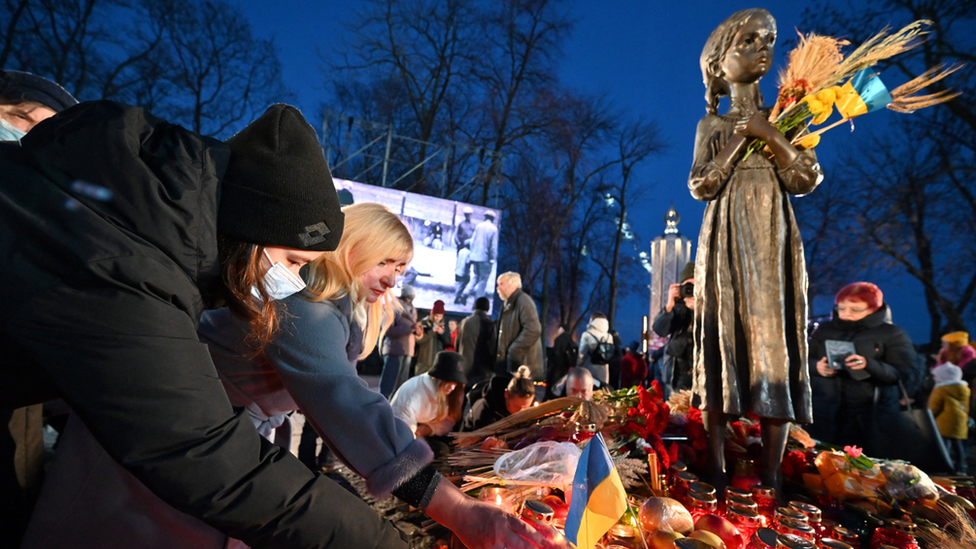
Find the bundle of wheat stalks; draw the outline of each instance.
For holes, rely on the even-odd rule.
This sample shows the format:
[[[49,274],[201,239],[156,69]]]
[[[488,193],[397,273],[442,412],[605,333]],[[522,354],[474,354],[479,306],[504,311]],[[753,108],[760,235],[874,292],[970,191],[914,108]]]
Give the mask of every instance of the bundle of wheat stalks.
[[[946,520],[945,528],[929,528],[921,529],[918,535],[929,549],[971,549],[976,547],[976,525],[968,515],[961,509],[955,506],[942,506],[941,513]]]
[[[849,41],[815,34],[800,35],[797,47],[789,54],[787,67],[779,73],[779,93],[769,118],[784,135],[792,132],[794,143],[806,148],[814,147],[819,141],[819,135],[851,119],[841,113],[842,119],[809,134],[806,130],[809,125],[818,125],[830,118],[834,104],[843,91],[841,84],[880,62],[909,51],[919,46],[931,21],[918,20],[890,35],[887,27],[863,43],[846,56],[842,52],[843,47],[849,45]],[[942,80],[963,67],[960,63],[949,67],[941,65],[932,68],[908,82],[889,91],[891,101],[885,107],[898,113],[909,113],[946,102],[958,97],[960,93],[946,89],[931,93],[920,93],[927,87]],[[748,147],[747,157],[765,144],[757,140]]]

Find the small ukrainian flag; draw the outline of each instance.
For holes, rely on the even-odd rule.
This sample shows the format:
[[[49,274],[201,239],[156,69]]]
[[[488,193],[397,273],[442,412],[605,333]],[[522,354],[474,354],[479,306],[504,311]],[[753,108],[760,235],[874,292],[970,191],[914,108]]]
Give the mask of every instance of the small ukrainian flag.
[[[892,97],[876,72],[871,67],[860,71],[841,87],[835,105],[838,111],[844,118],[848,119],[886,107],[892,101]]]
[[[598,432],[589,442],[581,454],[573,480],[571,502],[565,525],[565,535],[568,540],[580,549],[592,549],[604,534],[617,522],[627,509],[626,494],[617,471],[602,436]]]

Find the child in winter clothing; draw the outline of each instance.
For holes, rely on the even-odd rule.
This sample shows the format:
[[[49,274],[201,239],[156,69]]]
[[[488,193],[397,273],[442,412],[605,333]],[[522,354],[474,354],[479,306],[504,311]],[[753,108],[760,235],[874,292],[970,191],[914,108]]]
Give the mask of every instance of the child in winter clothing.
[[[971,392],[967,383],[962,380],[962,370],[951,362],[947,362],[935,367],[932,371],[936,384],[929,400],[929,408],[935,417],[940,432],[946,444],[949,454],[955,464],[956,474],[961,475],[966,474],[966,448],[968,436],[968,417]]]

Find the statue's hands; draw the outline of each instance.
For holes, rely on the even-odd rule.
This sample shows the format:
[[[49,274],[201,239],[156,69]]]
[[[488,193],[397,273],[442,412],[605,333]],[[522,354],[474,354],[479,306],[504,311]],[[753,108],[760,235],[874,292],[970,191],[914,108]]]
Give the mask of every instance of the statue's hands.
[[[778,131],[766,118],[762,113],[757,111],[736,121],[735,128],[735,133],[748,137],[758,138],[768,142]]]
[[[835,376],[837,372],[829,367],[828,361],[827,357],[823,357],[816,363],[816,367],[817,371],[821,376],[826,377],[831,377]]]

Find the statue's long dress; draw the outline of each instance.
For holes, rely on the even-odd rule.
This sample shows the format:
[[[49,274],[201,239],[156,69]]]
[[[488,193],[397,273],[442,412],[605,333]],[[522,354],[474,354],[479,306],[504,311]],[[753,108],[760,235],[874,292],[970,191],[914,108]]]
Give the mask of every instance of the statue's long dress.
[[[788,196],[810,193],[824,177],[813,150],[803,151],[787,169],[780,171],[765,153],[754,153],[723,173],[712,161],[734,132],[734,118],[708,114],[698,125],[694,161],[688,184],[694,198],[707,202],[699,240],[695,271],[695,351],[693,403],[706,411],[719,411],[737,416],[751,411],[762,417],[786,419],[800,423],[812,422],[811,392],[807,364],[807,281],[802,242]]]

